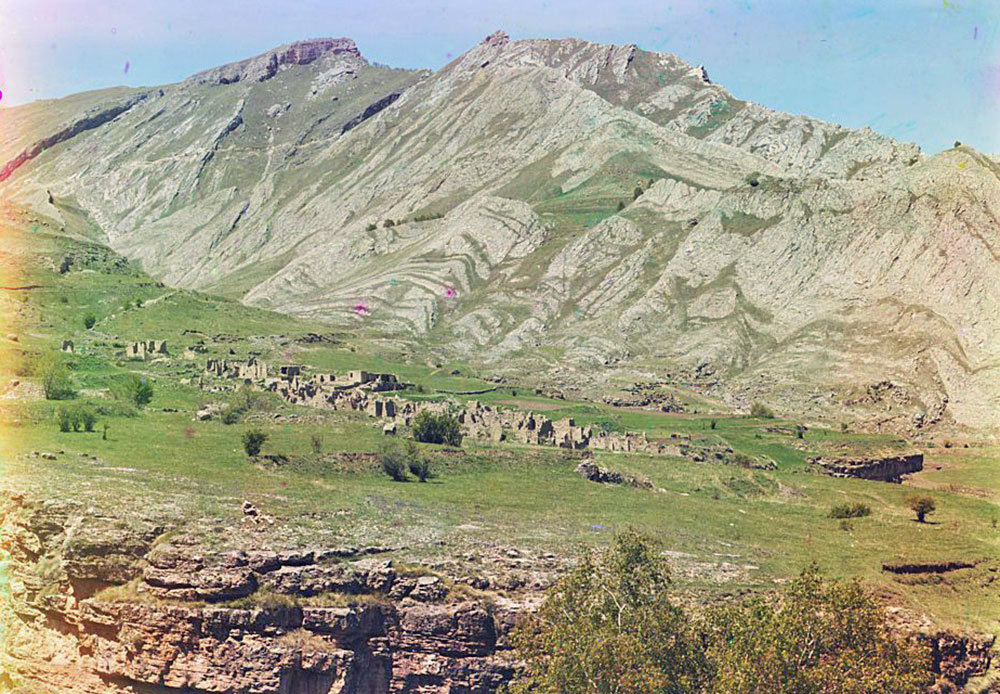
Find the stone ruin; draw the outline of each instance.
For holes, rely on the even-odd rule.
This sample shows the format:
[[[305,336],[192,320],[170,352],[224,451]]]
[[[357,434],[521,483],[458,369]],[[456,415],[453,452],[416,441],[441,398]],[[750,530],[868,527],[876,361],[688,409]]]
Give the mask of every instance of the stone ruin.
[[[264,381],[267,377],[267,368],[266,363],[250,356],[246,361],[211,358],[206,361],[205,374],[220,378],[240,379],[245,382]]]
[[[147,340],[143,341],[134,342],[127,346],[125,350],[125,357],[128,359],[138,359],[145,360],[153,357],[157,355],[169,355],[166,341],[160,340]]]

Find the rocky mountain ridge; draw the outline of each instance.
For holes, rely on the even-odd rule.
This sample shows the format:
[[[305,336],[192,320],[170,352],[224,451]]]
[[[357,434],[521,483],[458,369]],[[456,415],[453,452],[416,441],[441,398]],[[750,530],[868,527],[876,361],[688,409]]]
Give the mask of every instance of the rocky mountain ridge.
[[[498,32],[436,73],[395,70],[367,63],[349,38],[300,42],[137,96],[115,96],[90,107],[110,116],[91,128],[49,123],[30,106],[0,111],[0,123],[23,131],[2,147],[8,162],[0,193],[109,244],[170,284],[237,296],[249,303],[324,320],[410,345],[411,350],[566,384],[602,388],[622,377],[656,377],[670,371],[743,409],[755,398],[807,416],[862,419],[875,427],[916,430],[944,423],[979,428],[1000,427],[1000,353],[996,341],[1000,295],[1000,177],[996,163],[964,146],[927,158],[913,145],[741,101],[675,56],[575,40],[517,40]],[[892,383],[894,397],[866,396],[867,388]]]

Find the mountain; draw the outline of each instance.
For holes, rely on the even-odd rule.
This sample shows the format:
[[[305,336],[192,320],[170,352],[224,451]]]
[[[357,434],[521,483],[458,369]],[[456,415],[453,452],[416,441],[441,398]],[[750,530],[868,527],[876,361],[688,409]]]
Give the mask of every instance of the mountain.
[[[737,409],[759,399],[783,411],[815,417],[862,420],[877,428],[1000,427],[1000,166],[964,145],[928,158],[915,145],[742,101],[675,56],[575,40],[512,40],[498,32],[437,72],[393,69],[368,62],[349,38],[302,41],[159,88],[105,90],[0,111],[0,195],[59,221],[67,231],[101,240],[168,284],[226,295],[251,304],[347,326],[424,358],[464,360],[520,381],[600,393],[640,378],[666,379],[724,397]]]

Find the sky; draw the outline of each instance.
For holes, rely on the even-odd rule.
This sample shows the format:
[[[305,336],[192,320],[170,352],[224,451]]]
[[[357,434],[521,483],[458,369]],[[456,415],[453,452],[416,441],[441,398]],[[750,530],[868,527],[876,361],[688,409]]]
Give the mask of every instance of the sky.
[[[702,0],[629,0],[623,4],[601,0],[442,0],[422,2],[399,0],[130,0],[0,0],[0,108],[114,85],[149,86],[179,81],[194,72],[254,55],[293,40],[327,36],[350,36],[368,60],[398,67],[437,69],[499,28],[516,38],[560,38],[570,36],[605,43],[634,43],[643,49],[673,53],[690,63],[705,66],[712,80],[726,87],[738,98],[855,127],[867,126],[901,140],[915,142],[930,154],[949,147],[957,140],[988,153],[1000,153],[1000,0]]]

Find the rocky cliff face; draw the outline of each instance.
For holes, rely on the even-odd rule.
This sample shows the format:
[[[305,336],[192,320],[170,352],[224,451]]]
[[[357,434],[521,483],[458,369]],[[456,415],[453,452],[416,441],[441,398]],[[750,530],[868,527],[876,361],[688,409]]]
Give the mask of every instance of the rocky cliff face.
[[[16,497],[4,501],[3,532],[10,558],[8,591],[0,605],[0,660],[5,674],[0,683],[24,692],[71,692],[81,694],[195,692],[282,694],[424,692],[494,693],[515,671],[505,639],[519,606],[450,598],[440,577],[402,575],[378,551],[348,548],[319,551],[272,551],[202,554],[180,543],[157,542],[164,528],[153,524],[133,528],[60,504],[32,505]]]
[[[492,369],[594,387],[618,375],[660,379],[667,372],[743,408],[757,398],[801,414],[864,419],[877,428],[916,430],[942,424],[1000,427],[1000,388],[997,305],[1000,300],[1000,171],[995,162],[965,147],[927,158],[914,145],[741,101],[675,56],[572,40],[512,40],[498,32],[436,73],[395,70],[369,64],[347,38],[299,42],[136,97],[84,95],[41,111],[36,105],[0,111],[0,151],[9,161],[0,193],[72,226],[85,214],[88,229],[168,283],[239,296],[246,302],[355,327]],[[112,117],[95,120],[73,116],[74,103]],[[137,102],[116,114],[122,98]]]

